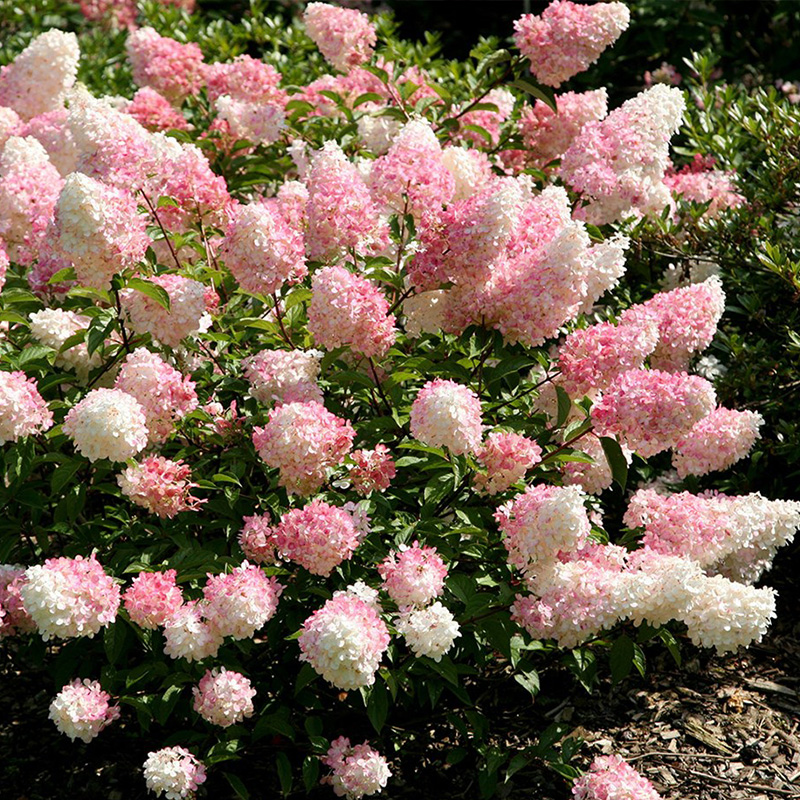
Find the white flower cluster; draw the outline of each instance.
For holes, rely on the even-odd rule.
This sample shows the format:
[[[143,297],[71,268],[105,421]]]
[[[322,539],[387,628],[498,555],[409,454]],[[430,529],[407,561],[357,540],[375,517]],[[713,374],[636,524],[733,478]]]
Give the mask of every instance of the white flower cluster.
[[[121,462],[133,457],[147,445],[148,437],[145,412],[141,405],[134,397],[120,390],[102,388],[93,390],[68,412],[63,424],[63,431],[73,439],[76,449],[91,461],[103,458]]]
[[[222,637],[215,628],[204,621],[201,607],[196,603],[189,602],[185,604],[169,616],[165,623],[163,632],[165,641],[164,653],[174,659],[183,658],[189,661],[200,661],[208,657],[216,655],[222,642]]]
[[[181,747],[169,747],[158,751],[149,753],[143,768],[147,788],[159,795],[164,795],[167,800],[180,800],[192,796],[199,784],[203,783],[206,778],[204,765],[189,751]]]
[[[89,326],[90,319],[71,311],[55,308],[49,308],[30,314],[30,328],[32,336],[41,344],[58,352],[68,339]],[[57,355],[53,365],[73,370],[82,382],[86,381],[91,370],[101,365],[102,361],[100,351],[95,351],[90,357],[85,340],[70,347]]]
[[[63,687],[50,705],[49,716],[60,732],[65,734],[73,741],[77,738],[87,743],[97,736],[106,726],[119,717],[120,711],[118,706],[109,706],[109,695],[103,691],[99,683],[86,679],[81,681],[77,679]]]
[[[447,294],[445,290],[434,290],[412,295],[403,302],[402,311],[406,318],[405,323],[405,330],[407,335],[413,338],[418,338],[424,333],[431,333],[438,334],[444,326],[444,312]]]
[[[317,401],[322,402],[323,398],[322,393],[316,383],[320,372],[320,363],[323,353],[317,350],[302,351],[298,350],[285,351],[277,350],[265,350],[243,360],[244,374],[250,385],[250,395],[263,404]]]
[[[415,656],[427,656],[438,662],[452,647],[456,638],[461,635],[459,626],[451,612],[437,600],[428,607],[408,610],[401,613],[395,624],[396,628],[404,637]]]
[[[10,107],[25,120],[61,107],[67,90],[75,84],[80,53],[78,40],[75,34],[52,29],[35,38],[0,75],[0,106]]]

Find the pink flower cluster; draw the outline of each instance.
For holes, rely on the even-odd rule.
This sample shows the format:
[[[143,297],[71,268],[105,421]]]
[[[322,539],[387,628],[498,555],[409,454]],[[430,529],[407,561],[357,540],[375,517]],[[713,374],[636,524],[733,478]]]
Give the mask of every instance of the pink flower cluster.
[[[345,510],[314,499],[303,508],[292,510],[283,515],[274,532],[275,547],[281,556],[301,565],[313,574],[327,577],[342,561],[350,559],[360,541],[352,515]]]
[[[715,275],[704,281],[658,294],[642,304],[632,306],[621,315],[621,322],[638,322],[648,318],[654,320],[658,327],[658,341],[650,359],[651,367],[672,372],[686,370],[692,355],[707,348],[716,332],[718,322],[725,309],[725,296],[720,279]]]
[[[587,205],[580,210],[584,219],[595,224],[604,224],[630,214],[658,214],[670,203],[670,192],[662,181],[669,163],[668,154],[669,141],[681,125],[685,104],[682,93],[678,88],[657,84],[624,103],[601,121],[586,123],[563,156],[560,171],[562,178],[576,191],[581,193]]]
[[[128,467],[116,476],[121,492],[133,502],[162,518],[172,518],[182,511],[197,511],[206,500],[197,498],[190,491],[198,486],[191,481],[191,468],[181,460],[173,461],[162,456],[151,456],[144,459],[139,463]]]
[[[661,800],[661,796],[655,789],[652,784],[619,756],[597,756],[590,766],[589,771],[576,781],[571,789],[574,800],[612,800],[616,798],[631,800]]]
[[[602,2],[591,5],[586,5],[563,0],[554,0],[544,11],[541,16],[526,14],[515,22],[515,41],[522,54],[531,61],[531,71],[541,83],[555,87],[589,67],[609,45],[613,44],[630,23],[630,10],[621,2]]]
[[[178,346],[184,338],[205,330],[211,324],[206,312],[206,290],[203,284],[198,281],[175,274],[163,274],[149,277],[149,281],[159,286],[167,292],[170,300],[169,310],[147,295],[136,290],[126,289],[121,292],[121,302],[131,328],[138,333],[150,333],[163,344],[174,348]]]
[[[124,607],[133,623],[145,629],[154,629],[165,625],[170,616],[181,608],[183,601],[182,593],[176,582],[176,571],[172,569],[162,572],[140,572],[123,594]]]
[[[197,686],[193,688],[194,710],[210,723],[224,727],[228,727],[241,721],[254,713],[253,701],[256,691],[249,680],[239,672],[229,671],[222,667],[221,669],[207,670]]]
[[[525,574],[539,568],[542,564],[554,560],[560,552],[573,552],[586,544],[591,527],[584,504],[585,494],[579,486],[560,487],[544,485],[530,486],[512,501],[500,507],[495,516],[504,537],[504,544],[508,552],[509,562]]]
[[[66,638],[87,636],[92,637],[101,629],[115,620],[120,602],[120,587],[104,570],[94,554],[87,559],[79,556],[73,559],[64,557],[47,559],[43,565],[36,565],[26,569],[25,580],[20,587],[20,593],[24,607],[35,623],[42,638],[46,641],[54,637]]]
[[[388,229],[385,222],[381,220],[368,188],[355,165],[350,162],[336,142],[328,142],[313,157],[306,184],[308,190],[306,248],[309,259],[327,262],[352,250],[361,255],[373,255],[388,244]]]
[[[10,442],[15,442],[23,436],[34,435],[50,428],[53,423],[53,417],[45,401],[40,394],[35,379],[27,377],[23,371],[0,371],[0,445]]]
[[[322,783],[330,783],[337,797],[344,797],[348,800],[359,800],[363,797],[379,793],[386,785],[391,774],[386,759],[368,745],[368,741],[352,747],[348,738],[341,736],[332,742],[328,751],[321,761],[332,770],[332,775],[323,779]]]
[[[138,400],[144,410],[150,443],[163,443],[174,430],[175,422],[199,406],[194,382],[166,363],[160,356],[143,348],[137,348],[126,357],[115,380],[114,388],[127,393]]]
[[[348,592],[335,592],[333,598],[303,622],[303,631],[298,640],[301,651],[300,659],[310,664],[323,678],[336,687],[346,691],[372,685],[383,654],[388,646],[390,637],[386,626],[376,609],[367,602]]]
[[[358,494],[365,496],[374,491],[381,492],[386,490],[396,475],[395,463],[388,448],[382,444],[377,444],[373,450],[362,449],[353,451],[351,455],[354,465],[350,471],[349,476],[353,487]]]
[[[558,366],[561,371],[558,382],[571,397],[580,398],[595,389],[605,389],[629,370],[641,369],[646,359],[656,347],[659,340],[658,326],[654,320],[644,317],[632,319],[616,326],[610,323],[599,323],[582,330],[577,330],[568,335],[559,350]]]
[[[137,91],[131,101],[124,108],[124,112],[130,115],[149,131],[188,130],[189,124],[181,113],[175,110],[168,100],[157,91],[149,86],[144,86]]]
[[[267,426],[254,428],[253,442],[260,456],[269,467],[280,469],[279,484],[292,494],[308,495],[316,492],[326,479],[328,470],[342,463],[352,447],[355,432],[351,424],[329,412],[320,403],[312,401],[303,403],[293,402],[271,409]]]
[[[739,207],[745,202],[745,198],[735,190],[734,179],[737,173],[714,169],[713,164],[707,165],[700,154],[695,154],[694,161],[679,170],[671,170],[665,177],[664,182],[674,195],[677,195],[688,201],[702,204],[709,203],[706,213],[709,217],[716,217],[726,209]]]
[[[327,61],[340,71],[346,72],[370,59],[376,40],[376,31],[366,15],[354,9],[338,7],[327,3],[314,2],[307,5],[303,17],[307,32]]]
[[[412,436],[424,444],[432,446],[445,447],[453,454],[458,455],[476,451],[480,445],[483,427],[481,419],[481,406],[479,398],[472,390],[453,381],[440,379],[427,382],[416,396],[410,412],[410,423]]]
[[[87,744],[113,721],[119,718],[120,710],[118,706],[110,706],[110,695],[103,690],[97,681],[75,679],[63,687],[50,705],[49,716],[60,732],[68,736],[73,742],[77,737]]]
[[[420,546],[416,540],[410,548],[401,549],[399,553],[392,551],[378,567],[378,571],[383,581],[383,587],[398,607],[413,606],[425,606],[442,593],[448,569],[435,547]]]
[[[318,351],[285,350],[263,350],[242,360],[244,375],[250,386],[250,394],[260,402],[266,404],[303,403],[313,401],[322,404],[323,397],[322,392],[317,383],[320,367],[320,358],[322,354]]]
[[[532,107],[526,107],[521,114],[519,127],[525,146],[531,150],[534,163],[540,167],[544,167],[551,161],[562,156],[587,122],[599,122],[606,116],[608,99],[606,89],[601,89],[581,93],[569,92],[556,96],[556,111],[543,101],[537,100]]]
[[[195,94],[202,84],[203,72],[203,55],[198,45],[193,42],[182,44],[168,37],[162,37],[153,28],[145,27],[132,32],[127,38],[126,49],[132,68],[134,82],[141,87],[151,87],[174,104],[179,104],[185,97]]]
[[[680,440],[676,443],[673,464],[681,479],[689,475],[704,475],[710,472],[725,470],[746,456],[759,436],[759,430],[764,421],[761,415],[751,411],[738,411],[719,407],[695,424],[691,430]]]
[[[308,330],[314,337],[316,343],[329,350],[348,345],[353,352],[369,357],[382,357],[396,340],[396,330],[394,317],[389,315],[389,305],[382,291],[365,278],[351,273],[341,266],[324,267],[316,273],[312,280],[312,298],[308,310]]]
[[[486,469],[486,473],[477,473],[475,477],[475,486],[480,491],[492,495],[504,491],[523,478],[526,472],[541,460],[542,450],[536,442],[524,436],[511,432],[496,432],[490,433],[485,442],[476,452],[476,457],[480,465]]]
[[[238,206],[234,211],[220,250],[220,255],[243,289],[253,293],[273,294],[285,283],[295,284],[308,273],[304,258],[304,244],[302,234],[285,220],[276,205],[264,203],[252,203]]]
[[[29,633],[36,630],[36,624],[25,609],[21,595],[21,588],[26,579],[26,570],[24,566],[16,565],[0,564],[0,639],[22,633]]]
[[[716,404],[716,397],[713,386],[707,381],[697,376],[690,376],[683,372],[677,373],[641,369],[625,372],[611,384],[592,408],[591,415],[597,435],[616,435],[621,443],[646,458],[673,447],[691,430],[694,425],[713,411]]]

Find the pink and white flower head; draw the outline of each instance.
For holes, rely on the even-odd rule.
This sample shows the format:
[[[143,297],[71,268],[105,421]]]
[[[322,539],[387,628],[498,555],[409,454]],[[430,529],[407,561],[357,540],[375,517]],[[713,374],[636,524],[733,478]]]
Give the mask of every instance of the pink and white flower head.
[[[138,89],[133,98],[123,109],[125,113],[131,116],[149,131],[188,130],[189,125],[184,116],[172,106],[168,100],[157,91],[149,86]]]
[[[274,293],[286,283],[293,284],[303,279],[307,273],[303,235],[299,230],[289,225],[275,204],[251,203],[238,206],[233,212],[220,251],[220,256],[242,288],[249,292],[269,295]]]
[[[36,630],[36,624],[25,609],[21,595],[21,587],[26,579],[26,568],[19,565],[0,564],[0,639],[7,636],[33,632]]]
[[[320,360],[323,354],[316,350],[303,351],[299,350],[264,350],[242,360],[244,375],[250,386],[250,395],[260,402],[266,404],[278,404],[313,401],[321,403],[323,399],[322,391],[316,382],[320,371]]]
[[[608,99],[606,89],[602,89],[580,93],[569,92],[556,96],[556,111],[543,101],[537,100],[533,106],[524,108],[521,116],[519,126],[525,146],[532,151],[531,155],[538,166],[543,167],[566,152],[572,142],[586,123],[601,120],[606,116]]]
[[[241,100],[266,103],[271,102],[282,106],[289,99],[284,90],[280,89],[281,74],[271,65],[247,55],[239,55],[230,63],[215,63],[206,65],[204,71],[208,97],[212,102],[225,95]]]
[[[588,433],[572,446],[593,459],[593,463],[572,461],[563,463],[559,467],[564,485],[580,485],[586,493],[596,495],[613,485],[613,474],[599,438],[592,433]],[[630,462],[632,453],[626,448],[622,448],[626,460]]]
[[[426,656],[437,662],[451,649],[456,639],[460,635],[460,628],[453,615],[444,605],[437,601],[424,608],[409,608],[402,610],[394,624],[416,657]]]
[[[312,280],[312,297],[308,312],[308,328],[316,343],[329,350],[348,345],[353,352],[370,357],[382,357],[396,340],[396,330],[394,317],[389,315],[389,303],[381,290],[365,278],[351,273],[343,267],[334,266],[324,268],[316,272]]]
[[[4,244],[0,239],[0,292],[5,284],[8,267],[10,266],[10,260]]]
[[[32,336],[41,344],[57,351],[54,366],[73,370],[82,382],[87,381],[91,369],[98,367],[102,364],[102,354],[96,350],[90,357],[86,342],[80,342],[65,350],[61,351],[62,346],[73,336],[79,332],[88,328],[91,321],[90,318],[62,308],[46,308],[30,315],[30,328]]]
[[[163,572],[140,572],[133,580],[131,586],[127,588],[123,595],[124,606],[132,622],[145,629],[154,629],[165,625],[168,618],[180,609],[183,603],[182,593],[176,582],[176,570],[167,570]]]
[[[145,409],[134,397],[118,389],[93,389],[75,406],[67,413],[62,429],[73,441],[76,449],[92,462],[102,458],[123,462],[133,457],[148,444],[148,434]]]
[[[132,29],[136,27],[136,21],[138,10],[135,0],[81,0],[80,5],[81,13],[89,20],[110,25],[114,30]]]
[[[483,190],[493,178],[491,163],[486,153],[481,150],[457,146],[448,146],[443,149],[442,156],[442,162],[454,178],[455,184],[454,193],[452,199],[454,203],[465,199],[475,193]]]
[[[188,750],[182,747],[170,747],[149,753],[143,767],[147,788],[158,796],[164,795],[167,800],[180,800],[193,797],[194,793],[206,779],[206,771],[203,762],[199,760]]]
[[[584,503],[586,496],[579,486],[560,487],[556,486],[539,485],[529,487],[512,501],[504,505],[494,514],[503,535],[509,562],[524,573],[529,573],[544,563],[555,560],[560,552],[570,553],[586,544],[591,527]]]
[[[286,125],[286,117],[283,109],[280,105],[242,100],[224,95],[215,101],[214,105],[220,119],[228,123],[230,133],[237,139],[247,140],[255,144],[270,144],[278,140]]]
[[[710,164],[699,154],[695,154],[693,162],[678,170],[669,170],[664,180],[666,186],[676,195],[687,201],[710,205],[705,213],[707,217],[716,218],[724,209],[740,207],[747,200],[736,191],[734,180],[737,173],[713,168],[713,157]]]
[[[627,101],[600,122],[587,122],[562,157],[560,176],[589,203],[580,210],[581,218],[596,224],[611,222],[629,214],[659,214],[670,202],[670,192],[662,181],[669,163],[668,152],[670,139],[678,130],[682,122],[685,103],[682,92],[676,88],[658,84]]]
[[[194,334],[207,330],[211,323],[206,311],[205,286],[198,281],[174,274],[165,274],[147,278],[150,282],[155,283],[166,291],[170,299],[170,307],[169,311],[148,296],[136,290],[124,289],[121,294],[121,301],[131,328],[138,333],[150,333],[163,344],[173,348],[178,346],[183,339]]]
[[[655,789],[652,784],[619,756],[597,756],[592,763],[588,772],[576,781],[572,789],[572,795],[575,800],[651,800],[661,800],[661,796]]]
[[[374,491],[381,492],[386,490],[396,475],[395,463],[388,448],[384,444],[379,444],[372,450],[363,449],[354,451],[351,455],[354,465],[350,471],[349,476],[353,487],[358,494],[365,496]]]
[[[171,435],[177,421],[196,408],[198,403],[194,382],[169,365],[158,355],[140,347],[131,352],[125,359],[116,378],[114,388],[125,392],[138,400],[145,412],[150,443],[162,443]]]
[[[303,508],[294,509],[284,514],[275,530],[277,548],[282,557],[299,564],[313,574],[327,577],[342,561],[350,559],[359,543],[358,533],[352,515],[345,510],[314,499]]]
[[[608,46],[614,43],[623,31],[627,29],[630,19],[630,10],[621,2],[600,3],[585,5],[564,0],[554,0],[540,16],[526,14],[515,22],[515,41],[522,54],[531,61],[531,71],[541,83],[555,87],[588,68]]]
[[[193,42],[182,44],[170,38],[161,36],[152,28],[144,27],[129,34],[126,44],[126,49],[132,68],[134,82],[140,87],[150,86],[174,104],[179,104],[185,97],[195,94],[202,84],[203,56],[199,46]]]
[[[228,727],[241,721],[254,713],[253,701],[256,691],[249,680],[239,672],[229,671],[223,667],[219,669],[207,670],[197,686],[193,688],[194,710],[208,722],[223,727]]]
[[[303,17],[307,32],[327,61],[341,72],[346,72],[370,59],[376,42],[376,32],[367,15],[353,9],[338,7],[327,3],[313,2],[306,7]]]
[[[218,630],[204,619],[206,605],[194,600],[183,604],[167,616],[164,622],[163,631],[165,643],[164,653],[173,659],[184,658],[188,661],[200,661],[206,658],[216,656],[223,639]]]
[[[686,370],[692,355],[707,348],[716,333],[718,323],[724,311],[725,295],[719,277],[713,276],[704,281],[658,294],[644,303],[630,308],[621,315],[621,321],[635,321],[649,318],[655,321],[658,327],[659,340],[650,359],[651,367],[672,372]]]
[[[75,83],[80,55],[78,40],[75,34],[52,29],[35,38],[10,64],[0,68],[0,106],[9,107],[25,120],[61,107],[66,93]]]
[[[243,527],[239,534],[238,541],[246,559],[257,564],[274,564],[278,562],[276,529],[272,526],[269,514],[262,514],[243,518]]]
[[[351,424],[329,412],[319,403],[313,401],[302,403],[292,402],[270,410],[267,426],[254,428],[253,441],[259,455],[267,465],[280,470],[279,484],[291,494],[309,495],[317,491],[326,480],[328,470],[342,463],[352,447],[355,432]]]
[[[79,739],[87,743],[96,737],[102,730],[119,717],[120,711],[119,706],[111,706],[109,693],[103,691],[98,681],[76,679],[64,686],[51,703],[49,709],[49,716],[60,732],[66,735],[72,740]]]
[[[442,593],[448,569],[445,563],[434,547],[421,547],[416,540],[410,548],[401,549],[399,553],[392,551],[378,567],[378,571],[383,581],[383,587],[398,607],[415,606],[424,606]]]
[[[21,263],[28,264],[38,255],[63,183],[57,169],[50,161],[46,151],[38,141],[32,137],[10,136],[0,154],[0,236],[11,257]]]
[[[181,460],[173,461],[162,456],[149,456],[138,463],[128,467],[116,477],[121,492],[135,504],[162,518],[170,519],[183,511],[197,511],[206,500],[195,497],[191,494],[191,490],[199,485],[191,481],[191,468]]]
[[[278,600],[283,588],[274,577],[268,578],[259,566],[244,562],[230,573],[209,576],[203,593],[207,604],[204,613],[209,625],[222,637],[231,636],[237,640],[251,638],[274,614],[277,608]]]
[[[120,601],[120,587],[106,572],[93,554],[89,559],[78,556],[74,559],[64,557],[47,559],[44,564],[30,567],[26,570],[26,578],[19,590],[25,609],[36,624],[39,632],[45,641],[54,638],[91,637],[115,620]]]
[[[384,789],[391,774],[386,759],[365,742],[352,747],[348,738],[341,736],[333,740],[325,757],[321,758],[322,762],[333,771],[331,776],[324,778],[322,782],[331,784],[336,797],[344,797],[348,800],[360,800],[364,797],[379,793]]]
[[[375,201],[396,213],[411,213],[416,221],[424,226],[432,223],[441,213],[442,205],[451,202],[455,191],[455,180],[443,161],[442,148],[429,122],[420,118],[414,118],[405,124],[393,142],[388,152],[373,162],[369,177],[369,183]]]
[[[4,106],[0,106],[0,151],[3,147],[10,136],[17,135],[24,124],[17,113],[12,109]]]
[[[9,442],[15,442],[22,437],[39,433],[49,429],[53,423],[53,417],[45,401],[40,394],[35,380],[21,371],[8,372],[0,370],[0,445]]]
[[[716,396],[713,386],[705,379],[685,374],[642,369],[628,371],[612,383],[592,408],[591,414],[596,434],[617,436],[621,444],[646,458],[673,447],[688,434],[694,425],[713,411],[716,405]]]
[[[150,240],[146,233],[146,218],[138,213],[137,203],[131,195],[80,173],[72,173],[66,179],[55,209],[55,230],[59,250],[73,262],[79,283],[99,289],[109,289],[111,277],[115,274],[134,267],[143,259]]]
[[[725,470],[746,456],[759,436],[759,430],[764,421],[760,413],[749,411],[738,411],[719,407],[695,424],[688,434],[677,443],[672,462],[681,479],[689,475],[704,475],[711,472]]]
[[[459,455],[476,451],[480,445],[483,428],[481,420],[481,404],[476,394],[469,388],[450,380],[436,379],[427,383],[418,393],[411,408],[410,417],[411,433],[416,439],[429,446],[447,447],[452,454]]]
[[[137,191],[147,183],[147,177],[156,167],[153,137],[136,119],[112,106],[107,98],[95,98],[85,90],[73,90],[69,99],[70,103],[66,123],[77,153],[78,170],[82,173],[124,191]]]
[[[519,434],[511,432],[492,432],[487,437],[486,441],[476,452],[477,461],[486,469],[486,473],[478,473],[475,477],[475,485],[478,490],[493,495],[505,491],[524,477],[526,472],[541,460],[542,450],[536,442]]]
[[[626,320],[617,326],[610,323],[599,323],[582,330],[577,330],[568,335],[559,350],[559,368],[562,374],[558,380],[570,397],[579,398],[590,393],[593,389],[603,389],[629,370],[642,368],[646,359],[656,347],[659,340],[658,326],[653,319],[642,318]]]
[[[384,248],[388,242],[388,228],[381,218],[367,186],[355,165],[349,161],[336,142],[327,142],[313,157],[306,183],[308,194],[306,213],[308,228],[306,234],[306,249],[310,259],[328,262],[352,250],[361,255],[372,255]]]
[[[70,130],[67,124],[68,112],[64,107],[35,116],[19,128],[18,135],[25,137],[29,136],[39,141],[46,151],[51,162],[63,177],[76,170],[78,165],[78,152]]]
[[[386,626],[376,609],[363,600],[347,592],[336,592],[333,597],[303,623],[303,631],[298,640],[301,651],[300,660],[307,662],[327,681],[338,688],[346,691],[372,685],[383,654],[388,646],[390,637]]]

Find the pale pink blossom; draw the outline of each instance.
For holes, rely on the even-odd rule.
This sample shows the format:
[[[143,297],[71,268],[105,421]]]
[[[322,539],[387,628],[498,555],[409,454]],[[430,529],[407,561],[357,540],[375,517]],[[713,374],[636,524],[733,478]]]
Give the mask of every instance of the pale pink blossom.
[[[476,474],[474,483],[478,490],[492,495],[505,491],[524,477],[527,471],[541,461],[542,451],[536,442],[517,433],[496,431],[489,434],[485,442],[476,452],[476,457],[479,463],[487,471]]]
[[[382,444],[377,444],[373,450],[362,449],[353,451],[351,455],[354,465],[349,474],[352,485],[356,492],[364,497],[374,491],[381,492],[386,490],[396,475],[395,463],[388,448]]]
[[[442,593],[448,569],[435,547],[420,546],[417,540],[411,546],[398,552],[392,551],[377,568],[383,582],[383,587],[398,607],[411,606],[424,606]]]
[[[332,770],[332,774],[320,781],[331,785],[337,797],[344,797],[348,800],[359,800],[363,797],[379,793],[386,785],[391,774],[386,759],[370,746],[368,741],[352,747],[348,738],[341,736],[332,741],[329,751],[320,760]]]
[[[354,67],[370,59],[376,42],[376,32],[368,17],[355,9],[338,7],[327,3],[314,2],[307,5],[303,17],[307,32],[327,61],[340,71],[347,72]]]
[[[145,629],[154,629],[164,625],[169,617],[180,609],[183,603],[182,593],[176,582],[177,572],[173,569],[162,572],[140,572],[133,580],[131,585],[127,588],[122,597],[125,608],[132,622]]]
[[[321,403],[323,399],[322,391],[317,383],[320,367],[321,352],[314,350],[307,351],[295,350],[263,350],[242,360],[244,376],[250,385],[250,395],[256,398],[260,403],[277,405],[286,403],[315,401]]]
[[[110,705],[110,695],[102,689],[98,681],[74,679],[71,683],[64,686],[51,703],[49,709],[49,716],[60,732],[66,734],[71,740],[80,739],[86,744],[96,737],[102,730],[119,717],[120,713],[119,707]]]
[[[619,756],[597,756],[590,766],[589,771],[574,783],[572,793],[574,800],[612,800],[625,798],[631,800],[660,800],[661,796],[655,789],[652,784]]]
[[[53,423],[53,416],[39,392],[35,379],[29,377],[22,371],[0,371],[0,444],[17,441],[22,437],[37,434],[49,429]]]
[[[254,713],[253,701],[256,691],[249,680],[243,674],[223,668],[207,670],[197,686],[193,688],[193,709],[207,721],[222,727],[228,727],[241,721]]]
[[[458,456],[478,449],[482,436],[481,405],[478,397],[471,389],[449,380],[436,379],[428,382],[418,393],[410,411],[410,423],[412,436],[423,443],[432,446],[445,447]]]
[[[162,456],[151,456],[138,463],[128,467],[116,477],[121,492],[137,505],[142,507],[162,518],[172,518],[182,511],[197,511],[206,500],[195,497],[191,494],[191,490],[199,486],[191,481],[191,468],[181,460],[173,461]]]
[[[147,788],[158,796],[164,795],[167,800],[178,800],[193,797],[196,790],[206,779],[205,765],[188,750],[182,747],[168,747],[161,750],[149,753],[143,767]]]

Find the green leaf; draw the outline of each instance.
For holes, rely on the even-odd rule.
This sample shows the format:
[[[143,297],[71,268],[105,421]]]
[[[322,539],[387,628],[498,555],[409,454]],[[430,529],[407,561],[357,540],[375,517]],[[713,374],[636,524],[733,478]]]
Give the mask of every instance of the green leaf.
[[[74,281],[77,277],[76,272],[74,267],[66,267],[54,273],[48,281],[48,284],[56,284],[67,281]]]
[[[627,635],[623,635],[616,640],[612,647],[609,654],[611,672],[614,683],[618,683],[628,676],[633,666],[634,650],[634,642]]]
[[[381,682],[376,682],[373,686],[367,706],[367,716],[378,734],[380,733],[388,715],[389,699],[385,683]]]
[[[319,781],[319,773],[320,769],[318,756],[309,755],[304,758],[302,769],[302,774],[304,787],[307,793],[316,787]]]
[[[105,653],[110,663],[115,664],[119,661],[125,648],[127,627],[122,620],[118,620],[105,629],[103,641]]]
[[[64,487],[80,469],[84,462],[79,460],[70,460],[69,462],[59,465],[54,471],[51,477],[51,493],[55,495],[59,494]]]
[[[514,675],[514,680],[525,689],[526,689],[534,699],[537,695],[540,687],[538,672],[534,670],[523,672],[519,672]]]
[[[234,775],[229,773],[222,773],[235,793],[236,797],[242,800],[249,800],[250,794],[241,779]]]
[[[166,310],[170,312],[170,299],[166,290],[162,287],[150,281],[134,277],[129,280],[127,286],[144,294],[154,300]]]
[[[555,96],[552,90],[539,87],[527,80],[520,78],[511,82],[511,85],[528,93],[540,100],[550,107],[553,111],[557,112],[557,108],[555,100]]]
[[[276,767],[281,788],[282,794],[287,797],[291,791],[292,783],[292,767],[286,754],[281,752],[276,756]]]
[[[560,386],[556,385],[557,403],[558,408],[556,426],[558,428],[564,425],[567,419],[571,409],[572,403],[566,391]]]
[[[617,440],[611,437],[600,436],[599,438],[605,455],[611,470],[613,479],[620,487],[624,491],[626,485],[628,472],[628,463]]]

